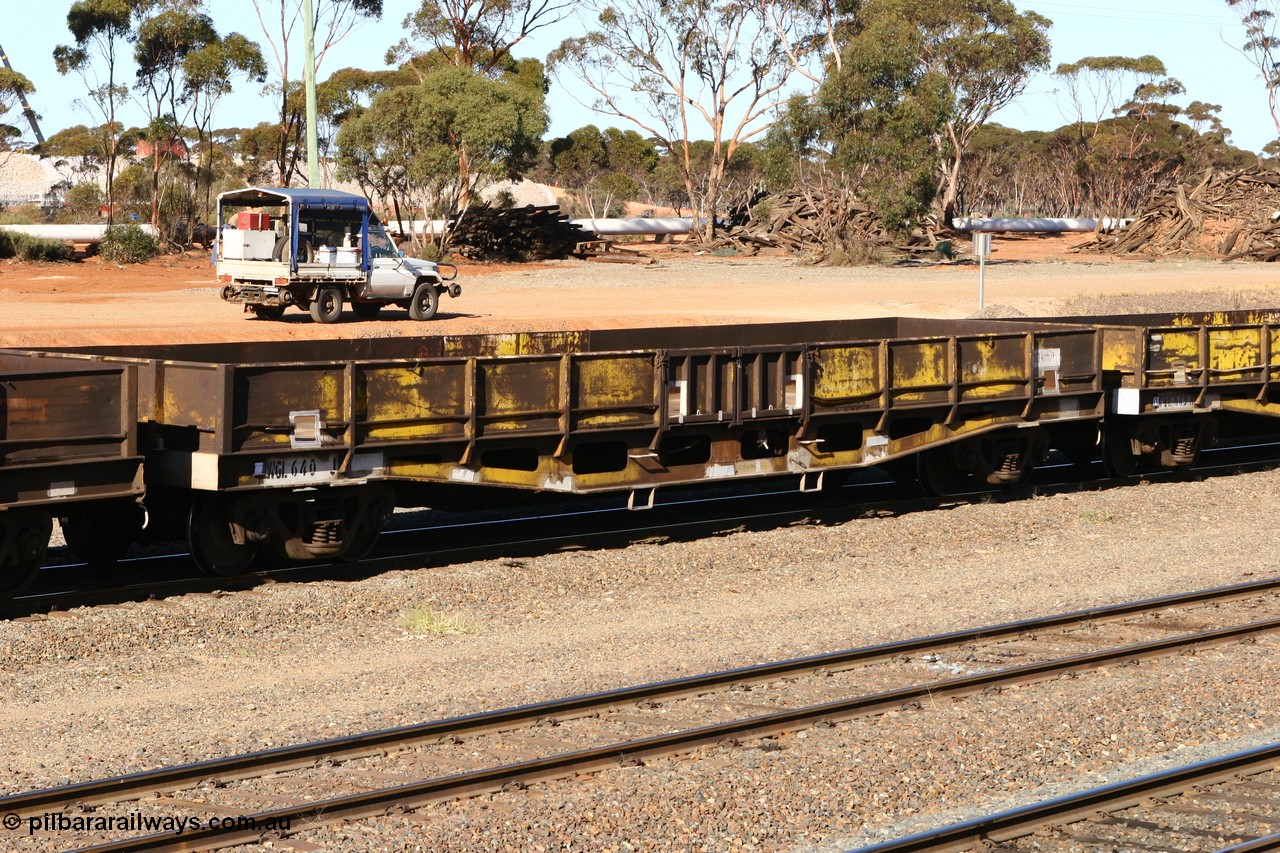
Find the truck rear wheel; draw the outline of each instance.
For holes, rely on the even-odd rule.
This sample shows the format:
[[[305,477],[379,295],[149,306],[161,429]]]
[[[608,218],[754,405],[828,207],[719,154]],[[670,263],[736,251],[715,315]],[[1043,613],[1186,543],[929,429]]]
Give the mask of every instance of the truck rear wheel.
[[[342,312],[343,300],[342,292],[339,288],[330,286],[319,287],[310,307],[310,313],[313,319],[317,322],[328,324],[335,323],[339,320]]]
[[[409,305],[409,313],[411,318],[417,320],[430,320],[436,315],[439,303],[439,295],[434,282],[424,281],[417,285]]]

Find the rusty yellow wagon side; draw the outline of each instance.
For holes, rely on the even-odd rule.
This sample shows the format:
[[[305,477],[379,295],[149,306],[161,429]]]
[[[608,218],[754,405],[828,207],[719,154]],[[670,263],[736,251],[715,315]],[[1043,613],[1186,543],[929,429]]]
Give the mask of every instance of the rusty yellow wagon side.
[[[1104,405],[1100,331],[1085,327],[890,318],[876,320],[633,330],[589,330],[472,336],[102,348],[29,356],[129,366],[138,376],[138,418],[152,518],[177,512],[198,564],[216,574],[240,572],[264,548],[295,559],[357,555],[371,548],[394,506],[468,503],[491,490],[626,494],[632,506],[649,506],[662,486],[762,477],[792,477],[800,489],[813,490],[855,468],[890,464],[918,475],[928,490],[945,493],[970,476],[992,483],[1019,483],[1050,448],[1092,448]]]

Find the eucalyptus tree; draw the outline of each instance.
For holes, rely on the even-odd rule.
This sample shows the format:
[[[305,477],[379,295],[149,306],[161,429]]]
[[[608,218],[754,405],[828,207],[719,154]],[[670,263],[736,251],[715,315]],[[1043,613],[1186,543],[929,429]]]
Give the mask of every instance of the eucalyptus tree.
[[[1267,94],[1269,111],[1280,138],[1280,40],[1277,36],[1277,0],[1225,0],[1226,4],[1237,13],[1245,30],[1245,40],[1240,50],[1244,56],[1257,71]]]
[[[817,26],[810,5],[772,0],[644,0],[615,5],[606,0],[582,0],[581,9],[595,19],[587,35],[565,40],[548,58],[549,69],[571,93],[586,88],[589,107],[599,113],[625,121],[649,136],[678,163],[689,207],[702,219],[702,237],[712,238],[721,190],[727,166],[742,143],[766,133],[790,93],[788,85],[797,66],[814,59],[822,42],[811,37]],[[692,140],[703,135],[711,142],[711,155],[700,170]]]
[[[879,14],[860,16],[842,36],[839,63],[829,62],[826,78],[811,97],[794,96],[766,143],[771,183],[790,185],[813,198],[823,218],[816,226],[829,259],[862,257],[865,252],[864,237],[848,228],[854,210],[869,207],[890,232],[908,232],[928,210],[936,195],[941,158],[934,142],[952,115],[952,98],[946,76],[920,61],[920,30],[911,17],[883,7]]]
[[[939,156],[938,200],[944,223],[949,223],[956,208],[962,163],[976,130],[988,121],[992,114],[1019,98],[1033,74],[1048,67],[1050,44],[1046,33],[1052,22],[1031,10],[1021,14],[1010,0],[872,0],[862,9],[862,15],[887,14],[900,16],[914,24],[918,32],[917,50],[922,68],[944,80],[950,101],[949,115],[932,141]]]
[[[101,115],[105,176],[105,198],[109,223],[113,221],[114,209],[113,187],[119,154],[119,135],[122,128],[117,119],[118,110],[128,96],[128,87],[119,81],[118,70],[121,50],[135,38],[134,19],[150,0],[76,0],[68,11],[66,22],[75,43],[55,47],[53,55],[58,72],[64,75],[75,73],[83,82],[89,99]]]
[[[275,77],[267,90],[277,99],[279,117],[273,155],[281,185],[287,187],[298,174],[305,129],[305,99],[302,93],[302,72],[294,76],[293,49],[301,32],[303,0],[251,0],[262,31],[269,46]],[[329,50],[344,39],[362,22],[380,19],[383,11],[383,0],[313,0],[313,24],[315,35],[315,58],[313,71],[318,79],[320,68]]]
[[[135,87],[149,116],[145,136],[150,149],[152,190],[151,222],[162,228],[159,215],[162,195],[161,174],[163,164],[177,157],[184,157],[188,172],[192,171],[190,150],[183,138],[187,124],[194,120],[202,124],[201,139],[207,134],[214,106],[230,89],[230,80],[239,74],[251,79],[265,75],[265,64],[256,45],[237,32],[220,37],[204,4],[169,0],[153,0],[144,7],[135,32],[134,57],[137,69]]]
[[[643,191],[651,192],[653,174],[659,159],[657,148],[634,131],[612,128],[602,131],[594,125],[586,125],[561,138],[551,140],[548,146],[548,177],[562,186],[576,191],[584,202],[587,216],[611,216],[621,200],[635,197]]]
[[[204,187],[203,207],[206,213],[210,212],[216,150],[211,137],[213,115],[220,101],[233,91],[233,83],[237,78],[259,83],[264,83],[268,70],[258,45],[239,33],[230,33],[226,37],[214,39],[189,52],[182,60],[184,81],[183,94],[190,104],[189,113],[197,134],[197,143],[200,151],[197,188]]]
[[[486,183],[503,178],[516,179],[534,165],[548,120],[541,85],[526,79],[495,80],[467,68],[449,66],[436,69],[415,85],[391,88],[376,94],[370,107],[343,124],[338,132],[339,174],[393,199],[400,219],[401,199],[406,207],[423,209],[429,219],[437,214],[463,216],[473,197]]]
[[[456,67],[468,68],[487,76],[499,75],[514,62],[513,49],[536,33],[559,22],[577,4],[570,0],[422,0],[419,10],[405,17],[403,25],[409,34],[387,53],[387,62],[415,70],[420,76],[433,70],[441,60]]]
[[[1136,212],[1153,189],[1178,173],[1187,158],[1174,121],[1183,109],[1169,101],[1185,93],[1182,83],[1168,75],[1164,63],[1152,54],[1134,58],[1120,56],[1088,57],[1058,66],[1054,73],[1063,83],[1076,112],[1072,125],[1055,133],[1054,148],[1066,164],[1074,185],[1076,213],[1126,215]]]
[[[26,76],[15,70],[0,66],[0,151],[11,151],[23,136],[23,132],[18,123],[19,117],[8,115],[17,108],[20,113],[22,98],[35,91],[35,87]]]

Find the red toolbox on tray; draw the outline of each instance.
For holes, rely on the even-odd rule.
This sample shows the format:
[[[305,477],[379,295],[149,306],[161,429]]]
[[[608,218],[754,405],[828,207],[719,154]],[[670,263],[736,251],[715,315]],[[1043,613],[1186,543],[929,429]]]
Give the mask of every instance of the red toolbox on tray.
[[[266,213],[240,212],[236,216],[236,228],[240,230],[256,230],[261,231],[270,230],[271,226],[270,221],[270,215]]]

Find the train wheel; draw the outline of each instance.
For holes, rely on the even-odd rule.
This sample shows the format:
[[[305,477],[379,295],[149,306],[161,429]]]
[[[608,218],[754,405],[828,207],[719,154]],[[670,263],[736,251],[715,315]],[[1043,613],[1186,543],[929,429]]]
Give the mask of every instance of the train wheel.
[[[10,560],[0,566],[0,600],[11,598],[27,590],[37,579],[43,560],[32,561]]]
[[[315,297],[310,306],[310,313],[313,319],[317,322],[328,324],[338,322],[342,313],[343,297],[340,288],[329,286],[323,286],[318,289]]]
[[[127,504],[100,504],[92,503],[72,508],[60,521],[68,547],[92,568],[111,568],[137,538],[142,529],[141,511],[137,504],[131,502]]]
[[[917,470],[920,486],[927,495],[943,497],[953,494],[958,490],[963,478],[963,474],[956,464],[955,455],[950,447],[942,447],[921,452],[918,456]]]
[[[350,543],[342,556],[350,560],[359,560],[365,557],[374,550],[380,537],[380,531],[370,525],[361,525],[359,532],[352,536]]]
[[[256,556],[256,547],[248,543],[242,544],[234,542],[225,498],[215,495],[199,497],[194,501],[188,516],[187,539],[192,558],[201,572],[212,577],[230,577],[244,572]]]
[[[6,547],[6,554],[0,565],[0,599],[10,598],[23,592],[34,583],[43,564],[52,530],[52,518],[42,513],[23,514],[15,512],[5,514],[3,536]]]
[[[1118,478],[1130,477],[1136,471],[1140,458],[1132,453],[1132,441],[1129,430],[1123,427],[1114,427],[1104,430],[1103,437],[1102,457],[1106,470],[1110,476]]]

